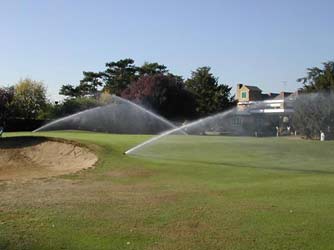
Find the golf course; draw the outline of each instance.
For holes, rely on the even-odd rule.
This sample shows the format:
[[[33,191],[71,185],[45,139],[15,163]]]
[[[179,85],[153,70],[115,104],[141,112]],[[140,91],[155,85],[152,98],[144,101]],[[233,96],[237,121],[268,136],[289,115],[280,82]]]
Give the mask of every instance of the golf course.
[[[334,141],[318,141],[301,139],[293,136],[260,138],[248,137],[171,135],[131,154],[125,156],[125,151],[151,138],[151,135],[128,135],[73,131],[56,131],[31,133],[7,133],[0,140],[0,151],[4,150],[1,143],[9,137],[29,137],[56,138],[63,142],[76,143],[97,156],[94,166],[53,176],[38,176],[26,179],[9,179],[0,181],[0,250],[85,249],[93,250],[140,249],[163,250],[192,249],[196,250],[215,249],[332,249],[334,241],[334,196],[332,192],[334,188]]]

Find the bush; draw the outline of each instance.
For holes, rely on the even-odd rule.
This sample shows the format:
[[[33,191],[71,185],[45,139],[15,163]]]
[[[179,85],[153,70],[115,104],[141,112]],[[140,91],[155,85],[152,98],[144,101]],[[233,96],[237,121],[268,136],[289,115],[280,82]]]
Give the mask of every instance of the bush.
[[[31,79],[27,78],[20,81],[14,88],[14,94],[12,106],[13,113],[12,117],[27,119],[36,119],[39,114],[44,108],[47,103],[46,93],[46,89],[43,82],[35,81]]]
[[[89,97],[78,97],[80,98],[67,99],[62,103],[53,105],[53,109],[52,107],[49,112],[50,116],[48,117],[52,119],[62,117],[76,113],[84,110],[89,109],[96,107],[100,105],[99,101],[93,98]]]

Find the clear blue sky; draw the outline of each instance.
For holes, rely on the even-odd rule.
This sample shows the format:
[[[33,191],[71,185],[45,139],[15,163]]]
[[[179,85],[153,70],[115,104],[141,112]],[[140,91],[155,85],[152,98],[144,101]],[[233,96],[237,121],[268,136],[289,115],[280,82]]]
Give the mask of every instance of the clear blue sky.
[[[131,57],[139,64],[148,61],[164,63],[173,73],[188,77],[193,70],[200,66],[211,66],[214,74],[220,78],[220,82],[235,86],[239,82],[258,86],[266,91],[296,90],[300,85],[296,82],[297,78],[305,75],[307,67],[320,66],[322,62],[334,59],[334,0],[328,0],[248,0],[235,0],[231,1],[217,0],[171,0],[167,1],[147,0],[136,1],[124,0],[98,0],[94,1],[74,0],[32,0],[28,1],[2,0],[0,4],[0,85],[12,84],[25,77],[41,80],[47,85],[51,97],[55,99],[60,86],[68,83],[77,84],[82,77],[82,71],[102,71],[106,62]]]

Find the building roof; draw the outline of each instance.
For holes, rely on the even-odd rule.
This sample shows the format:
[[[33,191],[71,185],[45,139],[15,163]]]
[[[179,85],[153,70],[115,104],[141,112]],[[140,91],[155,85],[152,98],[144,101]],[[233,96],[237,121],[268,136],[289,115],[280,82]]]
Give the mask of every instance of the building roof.
[[[280,95],[277,93],[270,93],[266,94],[261,94],[262,99],[265,100],[272,99],[276,99],[277,95],[278,96]]]
[[[279,95],[274,98],[274,99],[279,100],[284,99],[291,96],[293,93],[291,92],[281,92]]]
[[[262,90],[256,86],[244,85],[246,87],[250,90],[257,91],[258,91],[262,92]]]

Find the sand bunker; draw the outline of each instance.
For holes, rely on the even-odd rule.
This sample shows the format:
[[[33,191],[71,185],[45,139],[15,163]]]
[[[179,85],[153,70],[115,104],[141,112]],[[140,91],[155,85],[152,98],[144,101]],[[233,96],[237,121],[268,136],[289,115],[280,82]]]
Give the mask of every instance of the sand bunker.
[[[92,167],[97,161],[97,156],[87,148],[75,143],[40,137],[14,137],[10,138],[0,138],[0,180],[27,180],[35,178],[49,177],[54,176],[67,174],[76,172],[80,170]]]

